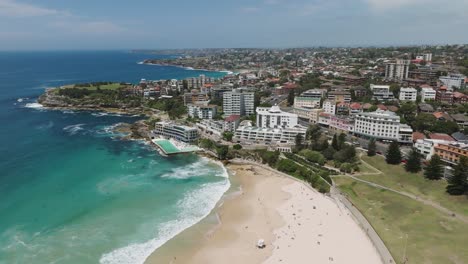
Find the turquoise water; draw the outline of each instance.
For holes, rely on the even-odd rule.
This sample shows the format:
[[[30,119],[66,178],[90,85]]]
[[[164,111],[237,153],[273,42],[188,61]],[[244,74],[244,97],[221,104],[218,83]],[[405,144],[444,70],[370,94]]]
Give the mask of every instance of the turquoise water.
[[[121,122],[132,122],[141,118],[88,112],[52,111],[39,108],[33,103],[45,86],[66,84],[69,79],[77,81],[104,80],[135,81],[141,78],[181,78],[200,73],[177,68],[140,65],[136,63],[147,56],[115,52],[90,53],[0,53],[0,119],[2,125],[0,139],[0,263],[142,263],[151,252],[176,234],[195,223],[208,214],[230,185],[224,167],[193,154],[167,158],[161,156],[152,148],[142,142],[121,140],[121,135],[112,134],[112,127]]]

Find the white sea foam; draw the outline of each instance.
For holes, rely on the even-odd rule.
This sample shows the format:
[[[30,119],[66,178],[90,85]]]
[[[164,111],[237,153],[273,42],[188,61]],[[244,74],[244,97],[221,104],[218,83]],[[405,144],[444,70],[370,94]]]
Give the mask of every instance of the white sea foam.
[[[74,125],[70,125],[63,128],[63,130],[67,132],[71,135],[74,135],[78,133],[79,131],[84,130],[83,128],[84,124],[76,124]]]
[[[176,220],[173,220],[160,225],[155,238],[142,243],[134,243],[105,254],[100,258],[100,263],[105,264],[138,264],[143,263],[150,254],[169,240],[184,230],[195,224],[208,215],[222,196],[229,188],[230,183],[225,174],[226,179],[222,181],[214,183],[206,183],[199,188],[185,195],[177,204],[179,214]]]
[[[42,109],[43,107],[44,106],[38,103],[28,103],[23,107],[37,109]]]
[[[53,121],[49,121],[49,122],[36,126],[36,128],[40,130],[44,130],[52,128],[54,126],[54,122]]]
[[[200,161],[194,163],[184,167],[180,167],[172,169],[171,172],[163,174],[161,177],[165,178],[182,179],[187,179],[192,177],[196,177],[202,175],[206,175],[210,173],[213,169],[212,167],[208,166],[210,163],[214,163],[214,161],[212,161],[206,158],[201,158]],[[228,173],[224,170],[221,174],[217,174],[216,176],[223,176]],[[222,164],[217,164],[223,168]]]

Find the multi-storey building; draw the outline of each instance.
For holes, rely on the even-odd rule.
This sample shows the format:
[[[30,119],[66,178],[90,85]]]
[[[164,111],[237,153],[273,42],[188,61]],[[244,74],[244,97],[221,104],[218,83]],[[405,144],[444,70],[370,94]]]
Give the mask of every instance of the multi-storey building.
[[[334,115],[336,111],[336,103],[333,101],[329,100],[325,100],[322,107],[324,110],[324,112],[330,114]]]
[[[437,144],[434,148],[434,154],[436,154],[441,157],[442,160],[450,164],[456,164],[458,163],[461,156],[463,156],[468,157],[468,146],[467,144],[459,143],[439,143],[441,144]]]
[[[384,101],[390,101],[394,100],[394,96],[392,92],[390,92],[390,86],[388,85],[376,85],[372,84],[371,83],[370,88],[373,94],[373,100]]]
[[[248,125],[244,126],[239,126],[235,133],[234,141],[236,141],[239,143],[247,141],[248,142],[273,144],[282,143],[294,143],[297,135],[300,134],[304,139],[306,132],[307,128],[297,125],[293,127],[279,128],[265,128]]]
[[[225,116],[238,115],[242,116],[246,115],[250,115],[254,114],[254,92],[247,92],[237,89],[231,90],[233,91],[223,93],[223,109]]]
[[[187,143],[191,143],[198,139],[199,136],[198,131],[196,128],[180,125],[170,122],[156,122],[155,125],[155,129],[152,131],[154,135],[161,136],[169,138],[173,138],[180,141]]]
[[[240,116],[233,115],[228,117],[223,120],[213,120],[207,119],[200,121],[202,122],[197,123],[197,127],[198,127],[202,130],[208,132],[210,132],[219,136],[221,136],[223,132],[235,132],[239,125],[240,120]]]
[[[436,95],[435,100],[438,102],[449,104],[452,104],[453,102],[453,92],[447,89],[447,87],[443,86],[436,91]]]
[[[433,88],[429,87],[423,87],[421,90],[421,101],[424,102],[427,100],[435,100],[436,96],[436,92]]]
[[[410,60],[407,60],[397,59],[396,62],[386,64],[385,77],[386,79],[391,80],[399,80],[401,81],[408,78],[408,74],[410,62]]]
[[[205,105],[188,104],[187,106],[188,112],[188,116],[193,118],[206,119],[212,119],[216,116],[217,112],[217,106],[215,105],[209,105],[203,106]]]
[[[334,101],[336,103],[350,103],[351,101],[351,93],[348,91],[340,90],[336,90],[334,91],[330,91],[328,94],[328,100]]]
[[[278,106],[272,106],[271,108],[265,107],[257,107],[256,111],[257,115],[256,126],[264,128],[278,128],[293,127],[298,124],[298,115],[282,111]]]
[[[319,99],[323,98],[326,94],[327,90],[325,89],[311,89],[302,93],[301,96],[302,97],[318,98]]]
[[[325,111],[323,109],[309,108],[293,108],[293,113],[297,115],[298,115],[299,118],[307,120],[308,122],[312,124],[316,124],[318,122],[319,114]]]
[[[417,98],[417,91],[416,89],[411,87],[405,88],[401,87],[403,88],[400,88],[399,99],[401,101],[407,101],[416,102]]]
[[[319,108],[320,106],[321,98],[299,96],[294,98],[294,107],[297,108]]]
[[[348,116],[330,116],[329,119],[328,123],[329,129],[332,133],[336,133],[340,134],[343,133],[347,134],[349,133],[353,133],[354,129],[354,125],[355,123],[354,119]]]
[[[439,77],[439,79],[443,84],[445,86],[449,89],[447,90],[460,89],[464,89],[465,87],[465,82],[466,76],[465,76],[462,74],[455,74],[453,73],[446,76],[443,76]]]
[[[207,105],[209,102],[209,94],[207,93],[201,93],[197,91],[193,91],[189,93],[185,93],[183,97],[184,99],[184,103],[185,105],[192,104]]]
[[[417,139],[415,143],[414,142],[414,147],[418,153],[419,153],[427,160],[431,159],[435,152],[435,147],[436,145],[441,143],[445,144],[449,144],[451,142],[439,139]]]
[[[398,141],[402,143],[407,143],[412,142],[412,130],[409,126],[400,124],[400,117],[393,112],[380,110],[374,112],[362,113],[355,115],[355,120],[354,133],[361,136],[378,139],[385,140],[392,140]]]

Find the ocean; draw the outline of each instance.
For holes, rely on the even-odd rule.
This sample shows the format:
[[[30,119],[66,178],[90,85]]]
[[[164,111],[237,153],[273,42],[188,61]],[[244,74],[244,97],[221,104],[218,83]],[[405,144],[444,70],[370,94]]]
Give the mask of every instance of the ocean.
[[[154,149],[143,142],[122,140],[121,135],[113,133],[112,128],[120,122],[134,122],[142,117],[89,112],[46,110],[36,103],[36,99],[46,88],[78,82],[107,81],[137,82],[141,79],[163,79],[195,77],[201,74],[220,78],[224,73],[192,70],[175,67],[137,64],[142,60],[158,56],[147,54],[135,54],[123,51],[60,51],[54,52],[0,52],[0,187],[0,264],[27,263],[142,263],[150,253],[174,236],[204,218],[213,208],[230,185],[227,173],[223,166],[207,159],[192,155],[169,157],[160,156]]]

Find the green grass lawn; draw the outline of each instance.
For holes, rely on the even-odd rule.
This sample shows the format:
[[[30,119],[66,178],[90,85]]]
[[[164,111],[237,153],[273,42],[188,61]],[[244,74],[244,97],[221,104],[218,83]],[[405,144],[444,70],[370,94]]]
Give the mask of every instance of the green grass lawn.
[[[402,191],[416,195],[425,199],[433,201],[457,213],[461,214],[468,215],[468,200],[466,196],[451,196],[446,193],[445,188],[447,184],[445,180],[434,181],[426,180],[424,177],[422,172],[416,174],[405,172],[403,165],[389,165],[385,162],[384,158],[380,156],[368,157],[367,155],[363,155],[361,159],[383,172],[383,174],[371,175],[356,175],[361,179],[376,183],[399,191]]]
[[[123,86],[119,83],[109,83],[111,84],[100,85],[100,89],[105,90],[115,90]],[[91,90],[96,90],[97,88],[97,86],[94,86],[94,85],[90,87],[76,87],[79,88],[85,88]]]
[[[468,250],[466,250],[466,243],[468,236],[468,224],[445,215],[436,209],[398,194],[373,187],[346,177],[335,177],[334,181],[356,207],[360,210],[373,226],[392,254],[397,263],[402,263],[406,244],[406,255],[409,263],[420,263],[443,264],[452,263],[456,264],[463,263],[468,263]],[[406,242],[406,233],[408,237]]]

